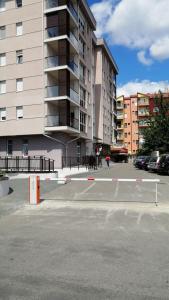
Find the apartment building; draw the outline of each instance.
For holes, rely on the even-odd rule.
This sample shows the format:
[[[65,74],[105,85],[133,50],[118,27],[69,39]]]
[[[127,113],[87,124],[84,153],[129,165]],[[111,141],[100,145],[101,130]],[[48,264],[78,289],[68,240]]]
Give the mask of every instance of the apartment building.
[[[129,97],[127,97],[122,96],[117,98],[117,145],[120,147],[128,149],[128,153],[132,155],[136,154],[136,152],[138,148],[138,136],[137,105],[137,97],[133,96]]]
[[[137,150],[141,148],[144,142],[143,132],[145,128],[149,127],[149,119],[153,114],[158,112],[158,109],[156,101],[157,97],[158,99],[158,94],[152,94],[148,93],[148,94],[137,93],[136,95],[132,95],[128,97],[121,96],[117,98],[117,145],[120,147],[125,147],[128,151],[129,154],[134,155],[136,154]],[[169,93],[163,93],[163,98],[164,96],[165,101],[169,101]]]
[[[76,156],[90,154],[100,134],[96,129],[96,119],[95,114],[98,110],[98,100],[95,96],[95,82],[98,72],[102,73],[102,70],[97,71],[97,41],[93,32],[96,28],[96,22],[85,0],[48,0],[44,1],[28,0],[0,0],[0,155],[14,155],[21,156],[43,155],[55,160],[55,167],[61,166],[61,160],[63,155]],[[112,110],[108,110],[110,124]],[[114,60],[111,58],[115,71],[117,70]],[[108,138],[102,142],[109,142]],[[114,83],[114,95],[116,87]]]
[[[99,143],[106,145],[111,145],[115,143],[117,134],[116,131],[117,130],[116,125],[116,77],[118,73],[118,68],[110,52],[106,43],[103,39],[98,39],[96,45],[96,66],[95,89],[96,113],[96,135]]]

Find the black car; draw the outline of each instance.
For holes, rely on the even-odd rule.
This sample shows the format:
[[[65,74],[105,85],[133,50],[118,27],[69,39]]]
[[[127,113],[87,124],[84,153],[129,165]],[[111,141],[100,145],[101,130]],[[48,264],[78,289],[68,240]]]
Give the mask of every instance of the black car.
[[[158,173],[163,174],[168,174],[169,176],[169,154],[163,154],[160,158],[158,165]]]
[[[151,158],[149,155],[143,162],[141,166],[141,168],[147,171],[148,169],[148,165]]]
[[[137,157],[134,163],[135,167],[141,169],[143,168],[143,165],[145,161],[147,158],[147,156],[141,156]]]

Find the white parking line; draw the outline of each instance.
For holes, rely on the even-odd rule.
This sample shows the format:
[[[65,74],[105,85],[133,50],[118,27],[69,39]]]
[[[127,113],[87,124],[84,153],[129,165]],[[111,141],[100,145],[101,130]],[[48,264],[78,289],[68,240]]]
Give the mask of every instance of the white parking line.
[[[80,193],[78,194],[84,194],[90,190],[96,183],[97,182],[93,182],[91,185],[86,188]]]
[[[116,199],[118,195],[119,189],[119,182],[116,182],[115,190],[114,195],[114,199]]]
[[[137,225],[139,225],[141,221],[142,217],[144,214],[145,213],[140,212],[142,213],[139,213],[137,220]]]

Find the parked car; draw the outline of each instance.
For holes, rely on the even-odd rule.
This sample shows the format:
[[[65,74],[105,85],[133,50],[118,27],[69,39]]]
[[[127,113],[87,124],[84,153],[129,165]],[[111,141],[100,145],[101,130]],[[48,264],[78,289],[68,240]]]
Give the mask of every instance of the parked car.
[[[148,170],[153,172],[157,172],[159,167],[160,156],[159,158],[159,156],[157,157],[151,157],[148,164]]]
[[[158,166],[158,173],[163,174],[168,174],[169,176],[169,154],[163,154],[160,158]]]
[[[147,171],[148,171],[148,165],[151,158],[151,156],[147,156],[145,160],[144,159],[141,165],[141,168]]]
[[[134,166],[137,168],[142,169],[143,164],[144,162],[147,158],[147,156],[139,156],[135,159]]]

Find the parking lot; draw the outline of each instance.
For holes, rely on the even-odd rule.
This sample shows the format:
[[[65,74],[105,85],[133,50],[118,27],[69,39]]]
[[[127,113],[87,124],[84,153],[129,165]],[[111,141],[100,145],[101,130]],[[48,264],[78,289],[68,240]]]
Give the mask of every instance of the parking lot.
[[[27,180],[16,180],[12,182],[13,192],[7,197],[0,200],[0,209],[1,213],[0,228],[0,299],[44,299],[69,300],[98,299],[102,300],[126,299],[130,300],[151,299],[169,299],[169,275],[168,266],[169,260],[168,256],[169,240],[169,176],[160,176],[136,169],[131,164],[117,164],[108,169],[104,168],[89,175],[97,178],[160,178],[161,182],[158,186],[158,206],[154,204],[155,194],[155,183],[128,183],[115,181],[110,183],[90,182],[71,182],[65,185],[59,185],[55,182],[41,181],[41,196],[44,201],[37,207],[29,206],[27,202],[28,197]],[[78,177],[86,177],[88,174],[83,174]]]

